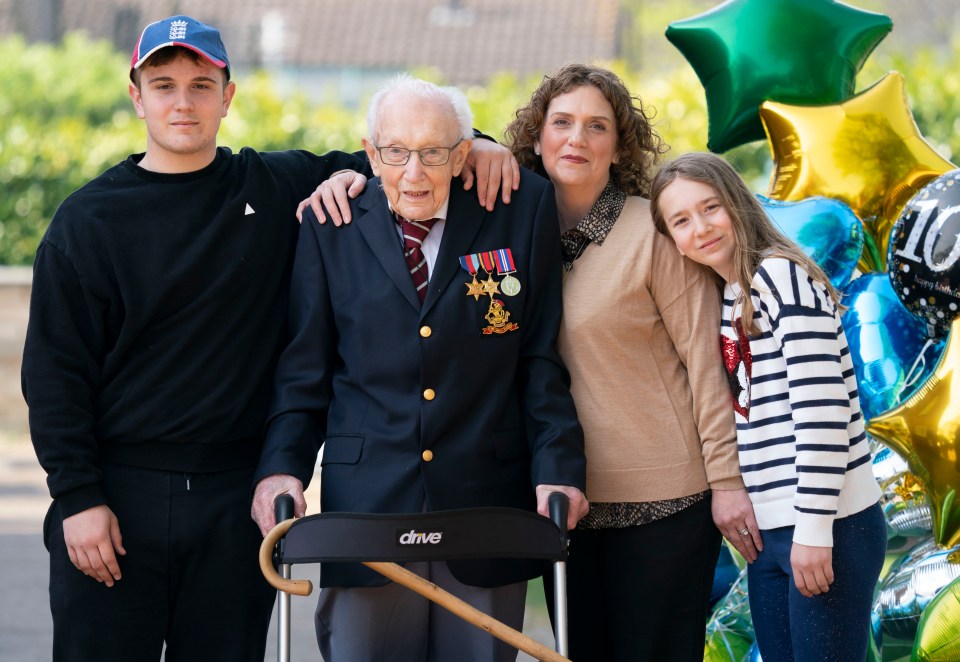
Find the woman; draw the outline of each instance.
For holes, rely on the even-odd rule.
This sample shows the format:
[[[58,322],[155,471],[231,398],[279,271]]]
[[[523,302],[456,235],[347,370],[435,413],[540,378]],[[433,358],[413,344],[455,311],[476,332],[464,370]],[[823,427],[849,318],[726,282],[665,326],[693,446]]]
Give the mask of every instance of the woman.
[[[766,546],[748,572],[750,605],[760,653],[767,662],[865,659],[867,651],[873,590],[884,561],[887,531],[879,502],[880,490],[873,476],[852,364],[840,318],[839,295],[821,269],[773,225],[763,208],[734,169],[716,154],[684,154],[659,172],[652,186],[653,215],[658,232],[672,238],[682,255],[715,271],[725,287],[721,334],[728,371],[738,377],[734,389],[740,460]]]
[[[617,75],[600,68],[573,63],[546,77],[506,131],[508,145],[520,163],[547,176],[555,185],[565,265],[564,316],[558,347],[571,373],[572,390],[586,438],[588,514],[572,532],[568,567],[570,656],[577,660],[701,660],[710,589],[721,540],[716,525],[750,562],[762,544],[737,465],[735,434],[715,332],[720,320],[719,293],[708,272],[683,259],[669,240],[654,230],[646,195],[660,154],[666,151],[639,99],[633,98]]]

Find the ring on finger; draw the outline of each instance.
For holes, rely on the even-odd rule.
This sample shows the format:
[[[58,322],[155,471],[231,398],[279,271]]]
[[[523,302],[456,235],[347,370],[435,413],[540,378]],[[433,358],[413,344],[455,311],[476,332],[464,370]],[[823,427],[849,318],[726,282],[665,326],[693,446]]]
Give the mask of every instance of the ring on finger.
[[[738,530],[739,535],[745,537],[750,535],[750,532],[748,528],[743,528]]]

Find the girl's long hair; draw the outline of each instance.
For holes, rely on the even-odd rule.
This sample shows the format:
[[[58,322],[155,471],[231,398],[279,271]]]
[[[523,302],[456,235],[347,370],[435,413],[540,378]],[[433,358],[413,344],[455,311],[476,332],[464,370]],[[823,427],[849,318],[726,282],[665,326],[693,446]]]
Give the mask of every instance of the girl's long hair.
[[[671,236],[659,207],[658,200],[664,189],[677,178],[695,181],[711,186],[728,213],[736,243],[733,259],[732,276],[740,287],[740,293],[733,305],[742,304],[741,314],[744,331],[749,335],[757,335],[759,330],[754,319],[754,309],[750,292],[753,279],[763,259],[777,257],[788,259],[803,268],[813,280],[822,284],[837,307],[841,310],[839,293],[833,286],[821,268],[776,227],[760,203],[734,168],[716,154],[699,152],[682,155],[664,166],[655,177],[651,186],[651,212],[657,230],[663,235]]]

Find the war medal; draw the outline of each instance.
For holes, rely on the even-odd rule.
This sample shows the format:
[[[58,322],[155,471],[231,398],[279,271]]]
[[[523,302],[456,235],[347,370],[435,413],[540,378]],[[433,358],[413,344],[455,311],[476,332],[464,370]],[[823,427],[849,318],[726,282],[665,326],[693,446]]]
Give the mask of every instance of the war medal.
[[[482,292],[491,296],[501,293],[498,287],[500,283],[494,280],[491,275],[488,274],[487,280],[481,282]]]
[[[510,247],[494,251],[499,276],[500,275],[504,276],[499,285],[503,293],[508,296],[515,296],[521,291],[521,285],[518,279],[511,275],[516,271]]]
[[[485,318],[490,325],[482,330],[484,335],[501,334],[518,329],[519,325],[515,323],[509,323],[510,312],[505,309],[502,300],[491,298],[491,303]]]
[[[493,272],[496,267],[495,251],[486,251],[478,254],[482,268],[487,272],[488,276],[486,280],[481,283],[483,287],[483,292],[492,297],[497,294],[501,293],[498,286],[501,284],[493,279]]]
[[[474,254],[459,257],[461,267],[469,273],[472,277],[472,281],[465,283],[468,289],[467,296],[473,296],[478,301],[480,297],[486,293],[481,283],[477,280],[476,275],[479,264],[479,260],[478,255]]]
[[[467,296],[473,296],[477,302],[482,295],[490,296],[490,303],[484,318],[489,325],[481,329],[484,335],[502,334],[519,329],[519,323],[509,321],[511,314],[505,307],[503,301],[495,296],[502,294],[514,297],[521,289],[520,283],[512,274],[516,271],[510,248],[492,251],[486,251],[459,257],[461,267],[471,275],[471,281],[465,283],[467,290]],[[486,274],[486,279],[480,280],[476,277],[481,268]],[[496,268],[498,275],[504,276],[501,281],[494,280],[493,273]]]

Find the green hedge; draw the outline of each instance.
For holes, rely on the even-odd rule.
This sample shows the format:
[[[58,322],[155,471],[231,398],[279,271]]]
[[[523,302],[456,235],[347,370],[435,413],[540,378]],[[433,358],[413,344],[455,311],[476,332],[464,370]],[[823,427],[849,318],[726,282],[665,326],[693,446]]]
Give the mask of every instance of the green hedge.
[[[0,183],[0,264],[31,264],[38,243],[57,206],[70,193],[128,155],[145,148],[145,131],[127,95],[129,58],[115,52],[107,42],[93,42],[80,35],[70,35],[60,45],[28,44],[18,37],[0,40],[0,61],[14,64],[0,68]],[[234,148],[251,145],[263,150],[298,147],[323,152],[337,148],[358,149],[363,126],[360,114],[339,108],[312,106],[302,95],[284,98],[274,88],[268,75],[261,72],[237,81],[240,91],[221,129],[220,143]]]
[[[0,231],[0,264],[30,264],[42,233],[59,203],[71,192],[146,143],[143,126],[134,113],[127,92],[128,59],[105,42],[93,42],[82,36],[70,35],[60,45],[26,44],[19,37],[0,39],[0,87]],[[220,143],[236,149],[249,144],[261,150],[303,148],[322,153],[331,149],[359,150],[359,138],[364,132],[364,112],[311,104],[303,95],[281,96],[267,73],[261,72],[238,79],[238,94],[221,128]],[[920,51],[901,56],[872,57],[858,79],[860,90],[875,82],[890,68],[905,74],[914,115],[925,137],[948,158],[960,152],[960,71],[954,66],[942,67],[930,52]],[[653,74],[631,71],[621,62],[609,63],[656,113],[657,127],[675,153],[705,149],[707,118],[703,89],[688,65]],[[466,89],[474,110],[476,126],[498,138],[518,106],[525,102],[542,77],[503,74],[493,77],[486,86]],[[733,149],[728,155],[759,192],[765,189],[771,161],[765,141]],[[417,71],[426,78],[437,79],[436,71]],[[952,48],[954,61],[960,53],[959,41]]]

